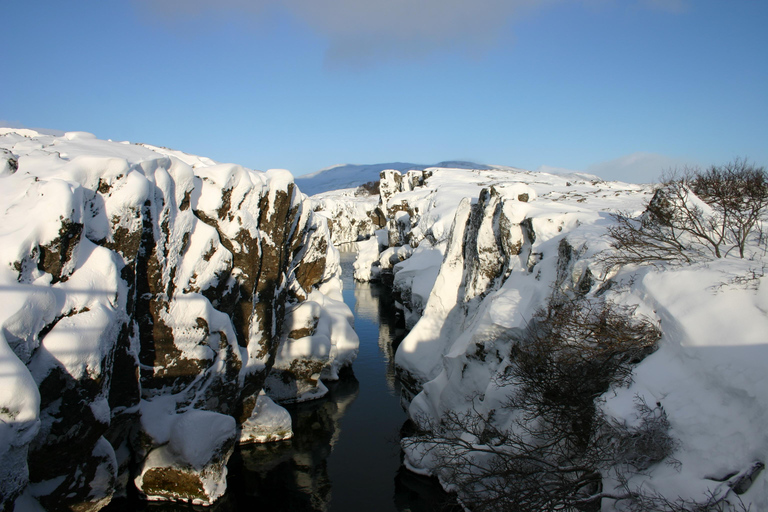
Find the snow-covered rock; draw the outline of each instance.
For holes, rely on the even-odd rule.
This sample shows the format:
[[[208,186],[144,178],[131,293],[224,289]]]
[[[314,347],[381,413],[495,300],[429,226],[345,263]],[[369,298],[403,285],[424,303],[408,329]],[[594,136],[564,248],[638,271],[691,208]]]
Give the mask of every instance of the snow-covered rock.
[[[285,332],[280,341],[274,364],[265,384],[268,395],[281,402],[299,402],[322,397],[328,391],[320,379],[338,380],[340,368],[351,364],[358,352],[358,339],[353,328],[353,315],[343,300],[340,284],[333,286],[329,284],[308,296],[307,300],[294,306],[286,315],[284,327]]]
[[[367,240],[355,243],[355,247],[357,256],[353,265],[354,271],[354,278],[358,281],[366,282],[377,280],[380,276],[381,269],[379,263],[382,246],[381,240],[382,236],[386,237],[386,231],[382,229],[377,231],[377,235],[372,237]]]
[[[166,443],[152,449],[142,463],[134,481],[137,488],[150,501],[185,501],[200,505],[208,505],[223,495],[226,489],[227,461],[234,448],[236,439],[236,424],[233,417],[214,412],[195,409],[173,415]]]
[[[58,137],[25,130],[1,129],[3,205],[0,214],[0,295],[4,307],[0,314],[0,380],[0,467],[11,472],[0,480],[4,504],[9,504],[29,486],[28,496],[63,507],[98,509],[131,480],[130,468],[138,464],[153,470],[150,496],[209,502],[222,494],[225,483],[223,469],[235,434],[212,438],[219,456],[192,465],[206,495],[163,494],[158,473],[188,481],[177,469],[188,462],[187,447],[167,444],[173,426],[203,410],[222,421],[258,421],[253,414],[268,375],[276,362],[287,367],[311,362],[329,380],[356,357],[357,339],[350,325],[351,314],[340,299],[338,252],[332,245],[326,220],[315,213],[286,170],[259,172],[157,147],[99,140],[89,134],[71,133]],[[287,337],[286,318],[304,302],[312,303],[321,321],[310,327],[307,336],[329,341],[301,351],[280,351]],[[282,377],[306,383],[305,375],[287,374]],[[316,394],[322,393],[322,382],[314,381]]]
[[[303,175],[296,178],[296,184],[306,193],[310,195],[316,195],[331,191],[354,188],[370,182],[379,181],[381,171],[393,169],[402,172],[413,170],[420,171],[430,167],[468,169],[479,169],[488,170],[503,167],[497,166],[490,166],[464,161],[446,161],[433,165],[427,165],[398,162],[362,165],[352,164],[345,164],[335,165],[310,174]]]
[[[287,410],[278,405],[263,392],[258,395],[256,405],[250,417],[240,425],[240,436],[239,441],[241,445],[245,444],[260,443],[290,439],[293,435],[291,417]]]
[[[768,476],[759,470],[768,458],[768,439],[763,428],[768,420],[768,383],[765,373],[768,324],[764,250],[751,250],[751,259],[710,258],[690,266],[628,267],[608,274],[597,255],[612,248],[605,229],[615,221],[609,214],[619,211],[638,217],[654,194],[652,187],[605,181],[585,174],[555,175],[508,169],[474,170],[441,168],[424,170],[432,175],[413,186],[400,172],[382,172],[381,205],[387,219],[387,248],[382,248],[377,265],[393,274],[393,288],[400,293],[411,330],[398,348],[395,359],[406,391],[411,392],[409,413],[413,419],[437,421],[447,412],[493,414],[496,429],[508,428],[514,416],[503,410],[512,389],[498,384],[514,362],[514,345],[538,310],[553,301],[582,297],[626,306],[659,324],[662,334],[658,350],[634,367],[631,385],[611,388],[601,399],[603,413],[619,424],[632,425],[638,423],[637,400],[663,407],[670,422],[670,434],[679,444],[673,456],[680,464],[656,464],[630,476],[628,488],[704,503],[708,492],[718,496],[743,475],[749,475],[738,497],[755,510],[768,509]],[[405,455],[406,466],[423,474],[441,474],[419,448],[411,444]],[[609,492],[618,484],[609,468],[603,471],[603,488]],[[602,509],[614,511],[613,502],[605,498]]]
[[[564,193],[556,178],[547,178],[548,187],[529,182],[532,191],[520,192],[518,186],[495,185],[479,193],[477,203],[465,199],[456,210],[451,236],[439,274],[421,318],[397,350],[396,360],[415,395],[409,410],[413,418],[440,418],[445,411],[466,411],[471,407],[483,414],[500,409],[510,391],[497,384],[514,360],[509,344],[539,309],[554,297],[600,296],[615,303],[636,306],[637,312],[659,321],[663,334],[659,350],[635,367],[632,386],[608,391],[604,410],[620,423],[632,424],[637,419],[635,405],[638,398],[664,407],[671,425],[670,434],[681,443],[674,456],[681,464],[677,469],[662,463],[629,480],[630,488],[649,489],[674,499],[681,498],[702,502],[721,485],[719,480],[767,460],[768,438],[760,429],[768,417],[768,387],[763,366],[768,359],[764,334],[768,328],[764,306],[765,278],[749,269],[765,264],[735,259],[707,261],[692,268],[624,269],[617,275],[605,275],[595,254],[609,249],[604,228],[611,222],[607,210],[639,211],[650,190],[615,183],[571,182],[571,193]],[[767,478],[760,475],[743,500],[760,510],[768,505]],[[508,427],[509,415],[498,414],[498,427]],[[607,472],[604,486],[616,485]]]
[[[327,219],[334,245],[346,244],[367,239],[373,235],[375,231],[385,226],[385,218],[378,204],[380,197],[369,195],[356,189],[346,189],[315,195],[310,198],[314,211]]]

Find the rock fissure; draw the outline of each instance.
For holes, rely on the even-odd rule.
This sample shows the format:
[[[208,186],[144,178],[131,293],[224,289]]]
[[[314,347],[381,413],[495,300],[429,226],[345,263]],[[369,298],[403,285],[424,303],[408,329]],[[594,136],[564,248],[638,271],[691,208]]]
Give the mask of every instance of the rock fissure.
[[[287,310],[311,299],[316,317],[349,319],[340,304],[338,253],[331,243],[327,225],[313,214],[289,176],[282,171],[256,172],[232,165],[210,163],[193,168],[176,158],[142,147],[127,148],[115,143],[114,150],[124,156],[122,163],[111,156],[109,143],[86,148],[88,159],[49,160],[46,167],[35,167],[34,156],[21,159],[21,169],[46,169],[36,180],[17,180],[8,186],[38,189],[52,211],[68,212],[57,217],[29,216],[25,220],[31,239],[5,237],[1,244],[11,249],[5,265],[23,302],[12,302],[10,313],[0,316],[2,344],[21,383],[31,408],[25,409],[16,402],[0,403],[0,414],[17,419],[16,450],[0,452],[0,466],[16,472],[13,479],[0,475],[1,507],[8,507],[25,491],[49,509],[97,510],[133,485],[148,499],[211,504],[225,492],[226,462],[243,428],[259,432],[258,440],[284,439],[291,428],[273,412],[255,406],[274,364],[293,366],[293,373],[280,373],[281,379],[302,380],[291,398],[299,400],[323,389],[318,377],[332,378],[355,358],[357,340],[351,328],[339,330],[338,321],[310,322],[301,327],[286,326]],[[292,337],[328,339],[332,346],[318,353],[278,352]],[[19,202],[0,212],[6,216],[29,206],[23,198],[39,195],[16,193]],[[42,484],[61,478],[55,489]],[[83,165],[88,172],[68,172]],[[37,239],[35,233],[55,233]]]

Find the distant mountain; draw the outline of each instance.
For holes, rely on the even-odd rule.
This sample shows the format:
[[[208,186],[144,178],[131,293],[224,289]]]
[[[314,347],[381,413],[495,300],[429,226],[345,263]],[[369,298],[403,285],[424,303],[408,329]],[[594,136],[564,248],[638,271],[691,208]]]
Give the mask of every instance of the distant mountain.
[[[463,161],[445,161],[432,165],[428,165],[399,162],[376,164],[343,164],[330,167],[311,174],[296,177],[295,182],[304,194],[313,195],[329,191],[356,187],[365,183],[379,180],[379,175],[382,170],[392,169],[404,172],[410,170],[422,170],[432,167],[487,170],[499,168],[495,166],[490,166]]]

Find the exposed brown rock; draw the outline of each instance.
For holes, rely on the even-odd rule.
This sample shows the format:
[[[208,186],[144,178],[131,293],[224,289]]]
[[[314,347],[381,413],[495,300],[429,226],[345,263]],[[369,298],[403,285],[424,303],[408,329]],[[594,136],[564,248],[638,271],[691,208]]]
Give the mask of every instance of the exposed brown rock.
[[[61,219],[61,226],[58,236],[48,244],[41,246],[39,252],[38,268],[42,271],[49,273],[53,276],[53,283],[67,280],[70,274],[74,269],[74,265],[71,264],[83,230],[83,225],[68,219]],[[65,268],[68,262],[70,264],[69,269]]]

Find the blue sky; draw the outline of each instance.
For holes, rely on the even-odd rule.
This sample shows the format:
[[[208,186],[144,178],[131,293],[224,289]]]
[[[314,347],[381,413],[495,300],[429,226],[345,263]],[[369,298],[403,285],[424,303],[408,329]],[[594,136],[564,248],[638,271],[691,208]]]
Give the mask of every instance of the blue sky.
[[[104,138],[162,145],[258,169],[286,168],[299,175],[335,164],[404,161],[427,164],[454,158],[534,169],[544,166],[591,171],[609,178],[642,181],[654,180],[666,166],[720,164],[740,156],[768,166],[768,2],[759,0],[264,0],[37,1],[3,2],[4,29],[0,31],[5,75],[0,86],[0,124],[69,131],[83,129]]]

